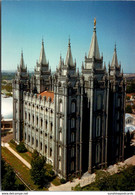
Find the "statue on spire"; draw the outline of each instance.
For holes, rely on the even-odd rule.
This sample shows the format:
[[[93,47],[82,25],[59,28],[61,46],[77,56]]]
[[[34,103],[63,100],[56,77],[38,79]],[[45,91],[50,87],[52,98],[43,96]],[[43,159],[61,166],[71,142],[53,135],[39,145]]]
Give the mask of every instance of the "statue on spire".
[[[94,28],[96,25],[96,18],[94,18]]]

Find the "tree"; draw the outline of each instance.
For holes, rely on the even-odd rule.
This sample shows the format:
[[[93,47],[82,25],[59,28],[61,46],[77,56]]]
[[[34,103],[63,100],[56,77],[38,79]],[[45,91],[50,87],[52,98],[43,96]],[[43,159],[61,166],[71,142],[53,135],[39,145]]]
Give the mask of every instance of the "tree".
[[[27,150],[23,142],[20,142],[19,145],[16,146],[16,150],[20,153],[28,152],[27,151]]]
[[[31,165],[31,169],[30,171],[31,177],[35,184],[42,188],[43,186],[44,188],[44,185],[48,183],[45,176],[46,171],[45,166],[45,164],[46,162],[44,157],[40,156],[39,155],[37,152],[38,151],[34,151],[33,155],[32,156]]]
[[[131,105],[127,105],[126,108],[126,113],[132,113],[132,109]]]

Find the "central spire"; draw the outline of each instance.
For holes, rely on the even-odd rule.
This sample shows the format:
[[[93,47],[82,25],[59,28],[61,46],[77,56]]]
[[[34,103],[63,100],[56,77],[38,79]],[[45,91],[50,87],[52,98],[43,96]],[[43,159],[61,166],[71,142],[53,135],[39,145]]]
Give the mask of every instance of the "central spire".
[[[68,48],[67,55],[66,56],[65,65],[68,65],[73,66],[73,60],[71,50],[71,46],[70,39],[69,37]]]
[[[42,45],[40,54],[39,63],[42,64],[47,64],[45,53],[44,48],[44,43],[42,38]]]
[[[21,68],[25,68],[23,56],[23,51],[21,51],[21,55],[20,66]]]
[[[116,48],[116,44],[115,44],[113,57],[111,65],[113,67],[118,66],[117,53]]]
[[[100,59],[100,56],[98,44],[96,33],[96,20],[94,17],[94,29],[91,43],[88,55],[88,59],[89,58],[95,57],[96,59]]]

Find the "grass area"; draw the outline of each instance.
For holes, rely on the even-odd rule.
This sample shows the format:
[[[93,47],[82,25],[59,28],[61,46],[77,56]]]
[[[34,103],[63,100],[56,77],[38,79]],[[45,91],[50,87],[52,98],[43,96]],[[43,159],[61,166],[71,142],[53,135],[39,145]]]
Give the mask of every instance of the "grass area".
[[[39,190],[38,191],[42,189],[39,189],[37,185],[34,185],[34,183],[32,179],[31,178],[29,169],[17,158],[7,149],[2,147],[2,156],[5,160],[8,163],[12,166],[14,170],[18,172],[19,174],[31,189],[35,190]],[[48,189],[44,188],[41,190],[45,191]]]
[[[9,142],[10,147],[14,150],[15,150],[16,154],[17,153],[29,163],[31,163],[32,155],[32,153],[28,152],[30,151],[23,153],[21,153],[17,152],[16,148],[16,144]]]
[[[60,179],[57,177],[53,179],[51,183],[56,186],[62,185],[61,184]]]

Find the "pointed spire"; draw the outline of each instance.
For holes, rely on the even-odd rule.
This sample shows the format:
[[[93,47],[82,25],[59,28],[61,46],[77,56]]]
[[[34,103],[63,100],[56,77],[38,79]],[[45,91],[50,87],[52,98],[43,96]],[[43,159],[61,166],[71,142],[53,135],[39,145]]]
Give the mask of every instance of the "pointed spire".
[[[62,66],[62,57],[60,53],[60,57],[59,66],[60,69]]]
[[[115,42],[114,52],[112,61],[111,66],[112,67],[113,67],[117,66],[118,68],[118,62],[117,57],[116,44]]]
[[[100,59],[100,56],[98,44],[96,33],[96,19],[94,19],[94,29],[91,43],[88,55],[88,59],[89,58],[95,57],[96,59]]]
[[[23,51],[22,49],[21,54],[20,67],[23,68],[25,68],[23,56]]]
[[[40,54],[39,63],[42,64],[47,64],[45,53],[44,48],[44,42],[42,38],[42,45]]]
[[[68,48],[67,55],[66,56],[65,65],[68,65],[73,66],[73,60],[71,50],[71,46],[70,39],[69,37]]]

